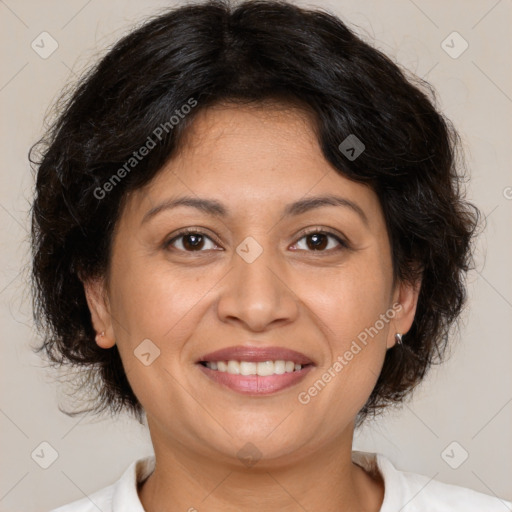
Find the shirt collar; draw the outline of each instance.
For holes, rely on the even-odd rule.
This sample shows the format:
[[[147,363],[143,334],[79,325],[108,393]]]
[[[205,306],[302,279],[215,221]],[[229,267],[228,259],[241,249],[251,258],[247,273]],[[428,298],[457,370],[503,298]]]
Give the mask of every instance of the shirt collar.
[[[155,456],[151,455],[133,462],[125,471],[121,477],[114,486],[112,501],[112,512],[125,512],[128,510],[131,512],[145,512],[140,501],[137,490],[138,483],[143,481],[154,471],[155,465]]]

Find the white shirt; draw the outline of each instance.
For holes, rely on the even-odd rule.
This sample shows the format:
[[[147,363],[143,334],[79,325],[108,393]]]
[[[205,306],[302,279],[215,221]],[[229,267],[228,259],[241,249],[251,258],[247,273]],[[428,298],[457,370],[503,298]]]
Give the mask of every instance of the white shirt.
[[[512,511],[512,502],[462,487],[439,482],[423,475],[397,470],[389,460],[381,454],[352,451],[352,460],[367,471],[377,468],[384,480],[385,493],[380,512],[503,512]],[[125,471],[117,482],[94,493],[87,497],[50,511],[53,512],[120,512],[145,512],[137,494],[137,483],[146,479],[155,468],[155,456],[149,456],[133,462]]]

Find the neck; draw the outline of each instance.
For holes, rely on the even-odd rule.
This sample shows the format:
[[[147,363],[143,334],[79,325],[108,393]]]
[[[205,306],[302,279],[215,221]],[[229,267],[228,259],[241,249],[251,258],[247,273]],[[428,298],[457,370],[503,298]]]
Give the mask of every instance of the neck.
[[[154,442],[163,437],[152,435],[156,461],[155,470],[138,489],[141,502],[146,512],[200,511],[206,509],[210,512],[264,512],[268,511],[301,512],[305,510],[321,510],[325,512],[378,512],[383,501],[384,485],[379,475],[370,475],[351,461],[353,425],[331,443],[309,453],[304,450],[294,456],[286,456],[286,462],[279,460],[267,460],[263,457],[253,465],[247,467],[238,460],[208,457],[193,451],[175,439],[167,438],[165,443]]]

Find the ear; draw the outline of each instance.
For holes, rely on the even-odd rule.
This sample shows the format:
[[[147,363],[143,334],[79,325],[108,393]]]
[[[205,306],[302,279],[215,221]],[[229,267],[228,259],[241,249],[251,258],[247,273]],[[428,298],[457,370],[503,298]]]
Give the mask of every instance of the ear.
[[[391,323],[387,343],[387,349],[392,347],[396,344],[395,334],[399,333],[403,335],[409,331],[413,323],[416,311],[419,294],[421,286],[421,277],[419,277],[416,282],[412,283],[404,281],[398,282],[394,290],[392,303],[395,314],[394,318]]]
[[[102,348],[110,348],[115,345],[115,338],[111,319],[110,308],[104,280],[100,278],[95,278],[82,281],[83,282],[86,298],[91,315],[92,323],[95,330],[98,334],[96,336],[96,343]],[[99,334],[104,332],[103,337]]]

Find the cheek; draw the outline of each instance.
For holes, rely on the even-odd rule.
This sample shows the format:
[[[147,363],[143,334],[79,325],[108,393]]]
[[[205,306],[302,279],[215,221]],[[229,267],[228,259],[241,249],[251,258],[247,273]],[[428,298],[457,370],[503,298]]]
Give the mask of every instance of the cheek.
[[[327,330],[326,334],[331,341],[334,348],[342,349],[346,343],[374,325],[390,306],[391,286],[392,277],[381,262],[368,259],[367,262],[355,262],[333,274],[323,281],[321,286],[317,286],[318,294],[313,295],[315,303],[311,306],[319,316]],[[379,321],[379,331],[386,331]]]
[[[382,366],[387,349],[386,343],[392,319],[389,302],[392,275],[388,275],[386,266],[374,260],[371,264],[348,266],[322,283],[321,294],[316,295],[313,303],[308,303],[318,318],[318,324],[322,330],[328,346],[329,357],[318,371],[317,379],[327,383],[324,389],[321,383],[317,387],[320,391],[314,397],[318,407],[331,407],[334,415],[346,413],[349,409],[354,416],[364,404],[374,387]]]
[[[157,401],[168,400],[170,396],[179,401],[180,389],[178,382],[183,382],[188,371],[193,363],[190,359],[187,342],[197,330],[202,318],[207,314],[211,299],[208,293],[214,293],[216,283],[221,277],[216,275],[210,270],[196,268],[180,269],[172,268],[169,264],[139,265],[138,266],[131,264],[129,268],[119,266],[112,280],[115,293],[112,303],[112,316],[115,323],[116,341],[127,377],[136,395],[146,410],[158,409]]]
[[[216,282],[212,272],[202,268],[178,268],[164,261],[149,264],[141,259],[139,264],[135,262],[124,262],[118,266],[113,278],[114,299],[112,303],[112,316],[121,328],[120,336],[129,336],[131,342],[135,342],[140,338],[154,338],[162,341],[167,340],[169,336],[174,337],[176,332],[182,331],[190,316],[194,316],[198,306]]]

